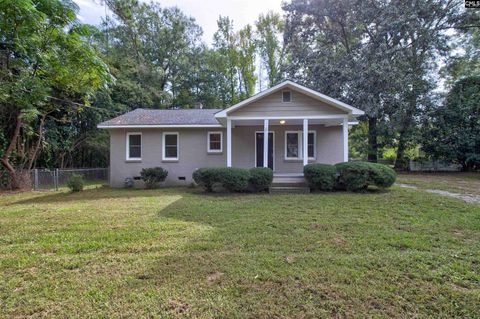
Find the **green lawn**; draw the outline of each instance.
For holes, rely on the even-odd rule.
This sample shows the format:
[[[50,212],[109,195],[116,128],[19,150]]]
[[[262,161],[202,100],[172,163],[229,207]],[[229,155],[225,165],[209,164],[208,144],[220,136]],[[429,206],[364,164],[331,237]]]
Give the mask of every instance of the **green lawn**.
[[[460,173],[422,173],[424,174],[414,173],[400,174],[398,177],[397,182],[412,185],[424,189],[435,189],[448,191],[456,193],[468,193],[476,196],[480,196],[480,173],[466,173],[462,172]]]
[[[137,317],[254,318],[381,317],[408,318],[417,317],[448,318],[453,317],[480,318],[480,206],[417,190],[395,187],[388,191],[363,194],[341,193],[324,193],[304,195],[205,195],[193,189],[136,190],[92,189],[76,194],[64,192],[26,193],[0,196],[0,317]]]

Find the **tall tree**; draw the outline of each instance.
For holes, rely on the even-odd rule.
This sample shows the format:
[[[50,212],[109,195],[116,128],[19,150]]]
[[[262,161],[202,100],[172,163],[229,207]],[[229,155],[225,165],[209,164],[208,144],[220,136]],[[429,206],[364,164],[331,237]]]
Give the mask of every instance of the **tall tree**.
[[[223,67],[229,86],[229,95],[228,99],[230,106],[239,101],[238,86],[238,56],[236,35],[233,28],[233,21],[229,18],[220,16],[217,22],[218,28],[214,35],[214,41],[213,46],[218,51],[222,58],[221,65]]]
[[[256,72],[255,63],[256,43],[253,32],[251,26],[247,24],[244,28],[239,31],[238,56],[238,64],[245,94],[244,98],[249,97],[254,94],[256,79],[255,70]]]
[[[282,39],[284,28],[284,23],[279,14],[272,12],[270,12],[265,15],[261,14],[255,24],[257,31],[257,44],[259,51],[262,65],[266,68],[269,84],[268,82],[269,87],[273,86],[279,79],[279,73],[281,66],[283,54],[283,46]]]
[[[429,100],[434,87],[431,74],[435,57],[444,52],[447,34],[444,30],[454,27],[461,19],[463,14],[461,10],[463,2],[458,0],[434,0],[386,1],[380,0],[358,3],[354,0],[339,1],[327,0],[294,0],[284,7],[288,13],[285,38],[287,43],[289,63],[284,64],[289,75],[326,93],[344,99],[365,111],[368,124],[368,159],[376,162],[379,152],[379,134],[390,131],[391,126],[395,128],[398,166],[403,162],[405,151],[412,139],[415,120]]]
[[[424,123],[423,132],[422,149],[433,158],[451,160],[461,164],[464,170],[473,169],[480,169],[480,76],[464,78],[455,83],[448,95],[444,104],[437,108],[433,109],[426,123]]]
[[[46,119],[56,119],[65,109],[69,115],[88,107],[90,99],[97,89],[103,87],[111,79],[108,69],[98,55],[94,47],[88,45],[85,39],[89,33],[90,29],[76,23],[77,6],[70,0],[29,0],[19,1],[10,0],[0,2],[0,41],[2,48],[0,52],[0,80],[2,84],[0,88],[0,125],[4,143],[0,147],[2,165],[10,174],[12,188],[20,188],[25,181],[19,173],[22,169],[31,170],[43,147],[45,132]]]
[[[117,19],[108,21],[104,31],[109,36],[108,49],[108,60],[114,74],[119,79],[112,95],[114,102],[125,103],[129,109],[139,106],[161,108],[175,106],[180,102],[184,102],[184,92],[192,93],[189,86],[190,80],[190,65],[195,58],[195,54],[201,45],[200,39],[202,31],[193,18],[187,16],[177,8],[163,8],[154,3],[140,3],[135,0],[108,0],[107,2]]]

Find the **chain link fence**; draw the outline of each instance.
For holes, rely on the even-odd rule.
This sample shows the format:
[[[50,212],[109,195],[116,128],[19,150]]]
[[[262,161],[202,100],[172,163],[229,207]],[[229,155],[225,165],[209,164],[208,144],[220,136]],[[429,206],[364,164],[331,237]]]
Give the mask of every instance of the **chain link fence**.
[[[47,169],[36,169],[32,170],[32,174],[31,178],[34,190],[44,190],[53,189],[57,190],[59,187],[66,186],[68,180],[73,174],[82,175],[87,183],[90,182],[102,182],[109,183],[109,168],[86,168],[84,169],[55,169],[51,170]]]

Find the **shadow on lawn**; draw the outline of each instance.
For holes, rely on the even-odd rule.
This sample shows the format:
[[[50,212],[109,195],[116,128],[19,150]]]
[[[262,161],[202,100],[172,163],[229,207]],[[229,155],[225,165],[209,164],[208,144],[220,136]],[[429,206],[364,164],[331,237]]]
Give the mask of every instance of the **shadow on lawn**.
[[[348,192],[343,191],[329,192],[313,191],[309,194],[285,194],[271,195],[267,192],[255,193],[224,193],[220,192],[207,193],[199,188],[175,187],[169,187],[154,189],[136,189],[114,188],[105,185],[94,188],[89,188],[77,193],[72,193],[67,191],[63,191],[51,193],[43,193],[39,192],[33,197],[12,202],[5,204],[8,206],[16,205],[35,204],[57,203],[77,201],[88,201],[105,199],[124,198],[151,197],[166,195],[176,195],[179,191],[208,198],[217,199],[228,199],[240,197],[263,196],[267,197],[272,196],[290,196],[294,195],[299,196],[321,196],[324,194],[344,194]],[[363,192],[351,193],[352,194],[357,194],[372,195],[390,192],[388,189],[382,189],[374,187],[370,187],[367,191]]]
[[[149,190],[141,189],[114,189],[107,186],[102,186],[102,187],[91,189],[87,189],[78,193],[64,192],[58,192],[47,194],[38,193],[37,196],[13,202],[7,204],[6,206],[32,204],[40,204],[57,203],[79,201],[88,201],[105,199],[126,198],[148,197],[152,197],[164,195],[174,195],[178,192],[178,188],[162,188]],[[188,192],[186,188],[182,188],[186,192]]]

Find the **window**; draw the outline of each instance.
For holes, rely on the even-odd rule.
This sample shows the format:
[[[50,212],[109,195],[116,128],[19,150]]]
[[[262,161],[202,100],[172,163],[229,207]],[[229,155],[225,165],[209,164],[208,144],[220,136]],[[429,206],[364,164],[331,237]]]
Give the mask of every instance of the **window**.
[[[223,135],[222,132],[208,132],[208,136],[207,140],[208,146],[208,152],[211,153],[218,153],[222,152],[222,139]]]
[[[142,137],[141,133],[135,133],[131,132],[133,133],[127,133],[126,144],[126,160],[141,160],[142,149],[141,148]]]
[[[286,158],[289,159],[295,159],[300,158],[300,150],[299,135],[301,135],[297,132],[286,132]]]
[[[163,133],[163,149],[162,160],[178,160],[179,156],[179,135],[177,132],[169,133],[171,132],[167,132]]]
[[[303,159],[303,133],[300,131],[287,131],[285,137],[285,159]],[[308,158],[315,159],[316,141],[316,135],[314,131],[310,131],[308,134],[308,138],[307,145]]]
[[[291,102],[291,91],[282,91],[282,99],[284,103],[288,103]]]
[[[308,135],[308,158],[315,158],[315,132],[309,132]]]

